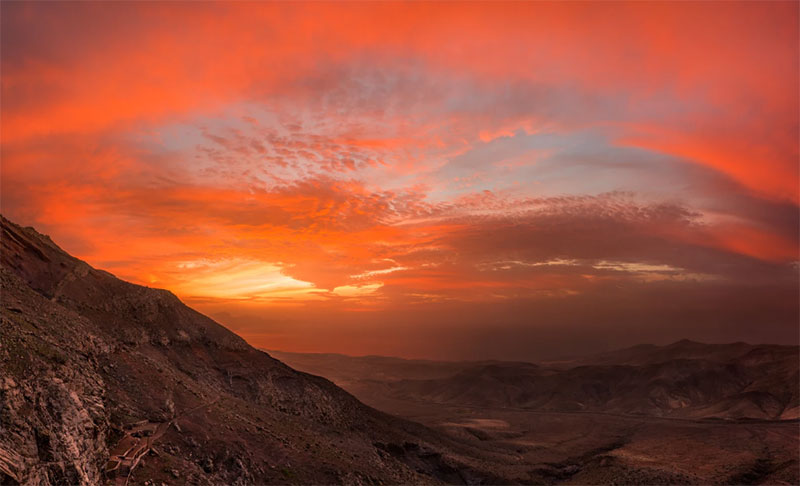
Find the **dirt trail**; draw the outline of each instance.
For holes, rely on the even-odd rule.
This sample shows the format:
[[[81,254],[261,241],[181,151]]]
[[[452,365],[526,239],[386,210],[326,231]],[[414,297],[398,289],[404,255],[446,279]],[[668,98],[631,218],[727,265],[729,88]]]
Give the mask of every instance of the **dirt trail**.
[[[193,408],[181,414],[166,422],[157,422],[143,421],[128,425],[124,436],[111,450],[105,472],[107,478],[112,479],[115,486],[126,486],[133,471],[140,461],[153,447],[158,439],[160,439],[177,420],[190,414],[197,410],[215,404],[220,398],[214,400]]]

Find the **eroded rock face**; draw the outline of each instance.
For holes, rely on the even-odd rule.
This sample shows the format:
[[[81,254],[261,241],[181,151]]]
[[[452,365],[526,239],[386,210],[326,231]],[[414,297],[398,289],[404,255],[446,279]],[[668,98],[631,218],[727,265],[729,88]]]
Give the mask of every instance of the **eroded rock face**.
[[[3,267],[1,276],[3,313],[0,319],[0,366],[2,373],[0,383],[0,469],[6,482],[26,484],[97,484],[103,481],[102,472],[107,454],[106,437],[108,418],[104,404],[105,385],[90,361],[99,340],[88,335],[85,321],[26,288],[21,281]]]

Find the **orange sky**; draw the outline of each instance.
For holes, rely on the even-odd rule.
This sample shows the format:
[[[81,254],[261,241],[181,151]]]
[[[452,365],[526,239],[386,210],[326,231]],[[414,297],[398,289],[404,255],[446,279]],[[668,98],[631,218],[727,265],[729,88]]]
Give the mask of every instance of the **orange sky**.
[[[2,3],[1,203],[5,216],[47,233],[69,252],[130,281],[169,289],[259,346],[295,350],[458,358],[487,357],[519,359],[678,338],[794,342],[798,340],[798,130],[798,6],[797,2],[695,3],[218,3]]]

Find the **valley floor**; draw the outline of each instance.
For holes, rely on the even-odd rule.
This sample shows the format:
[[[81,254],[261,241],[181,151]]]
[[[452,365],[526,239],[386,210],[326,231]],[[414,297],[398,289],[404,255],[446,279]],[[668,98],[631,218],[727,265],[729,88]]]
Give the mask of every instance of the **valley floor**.
[[[800,480],[800,423],[796,421],[733,421],[676,419],[629,416],[598,413],[540,412],[504,409],[488,409],[395,399],[354,386],[348,389],[365,403],[380,410],[422,423],[468,444],[492,457],[490,464],[496,474],[524,484],[562,483],[567,484],[666,484],[798,484]]]

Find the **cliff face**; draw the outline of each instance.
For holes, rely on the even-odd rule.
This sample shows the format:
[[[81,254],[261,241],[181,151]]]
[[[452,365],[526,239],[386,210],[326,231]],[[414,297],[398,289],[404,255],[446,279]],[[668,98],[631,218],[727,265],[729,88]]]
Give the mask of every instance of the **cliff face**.
[[[103,339],[91,333],[89,323],[80,316],[38,295],[4,267],[0,271],[3,310],[0,331],[0,360],[2,371],[0,382],[0,425],[0,472],[7,476],[7,481],[31,484],[97,484],[101,482],[107,451],[106,439],[109,426],[105,402],[105,382],[95,368],[97,353],[110,348]]]
[[[0,483],[49,484],[96,484],[116,478],[133,484],[147,480],[175,483],[342,483],[385,482],[394,483],[461,482],[475,471],[464,466],[453,467],[455,455],[443,453],[441,441],[426,428],[372,410],[327,380],[295,371],[249,345],[236,335],[184,305],[170,292],[129,284],[68,255],[46,237],[2,218],[2,325],[0,329],[0,479]]]

